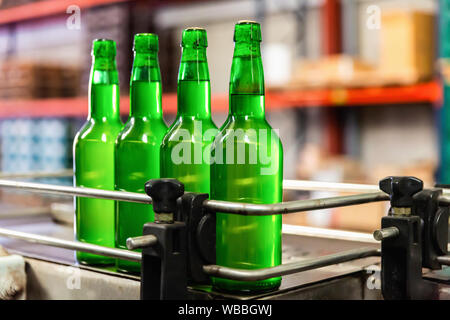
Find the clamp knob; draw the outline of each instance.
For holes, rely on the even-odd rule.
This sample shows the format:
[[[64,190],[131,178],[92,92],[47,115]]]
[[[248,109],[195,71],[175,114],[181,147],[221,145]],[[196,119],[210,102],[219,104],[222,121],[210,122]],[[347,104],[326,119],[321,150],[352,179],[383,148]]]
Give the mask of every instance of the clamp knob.
[[[423,183],[420,179],[413,177],[398,177],[392,176],[384,179],[379,182],[379,186],[381,190],[390,195],[390,201],[392,207],[396,208],[413,207],[413,195],[422,190],[423,188]]]
[[[177,199],[184,194],[184,185],[179,181],[175,179],[166,179],[153,179],[148,181],[145,185],[145,191],[152,199],[153,205],[153,209],[155,213],[155,221],[158,222],[170,223],[173,222],[173,214],[177,209]]]

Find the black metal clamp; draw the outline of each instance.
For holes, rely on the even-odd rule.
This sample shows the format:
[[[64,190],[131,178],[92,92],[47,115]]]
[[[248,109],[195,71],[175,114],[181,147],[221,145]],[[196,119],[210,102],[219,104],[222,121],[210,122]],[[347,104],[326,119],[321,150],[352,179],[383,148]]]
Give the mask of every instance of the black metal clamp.
[[[443,191],[439,189],[423,189],[423,181],[413,177],[389,177],[380,181],[380,189],[390,195],[391,206],[388,216],[382,218],[382,229],[375,232],[374,237],[382,242],[381,247],[381,265],[382,294],[385,299],[431,299],[439,297],[436,283],[423,279],[422,268],[441,269],[441,265],[438,261],[438,256],[447,254],[448,226],[448,207],[440,207],[438,199]]]
[[[203,265],[215,263],[215,215],[204,211],[203,202],[208,198],[208,194],[184,193],[184,185],[175,179],[158,179],[148,181],[145,186],[146,193],[152,198],[155,215],[155,222],[145,224],[143,230],[143,236],[154,235],[157,239],[157,243],[142,249],[141,280],[141,299],[149,300],[169,300],[186,299],[188,283],[203,284],[209,283],[210,279],[203,271]]]

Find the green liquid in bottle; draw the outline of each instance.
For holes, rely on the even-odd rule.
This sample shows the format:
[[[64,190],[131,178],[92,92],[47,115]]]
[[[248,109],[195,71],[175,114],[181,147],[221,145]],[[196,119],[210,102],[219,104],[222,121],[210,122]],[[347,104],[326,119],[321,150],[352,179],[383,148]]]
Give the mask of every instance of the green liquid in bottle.
[[[259,24],[243,23],[236,26],[235,39],[236,43],[230,82],[230,113],[226,121],[219,131],[212,148],[212,155],[215,160],[211,167],[211,199],[260,204],[278,203],[282,201],[283,154],[281,142],[266,120],[264,112],[264,82],[261,59],[259,51],[259,41],[254,40],[260,38]],[[221,213],[216,213],[216,264],[232,268],[253,269],[272,267],[281,264],[281,232],[282,220],[280,215],[266,216],[244,216]],[[281,276],[261,281],[238,281],[219,278],[212,278],[214,289],[246,293],[272,290],[278,288],[281,282]],[[245,28],[243,35],[236,36],[241,27]],[[248,37],[253,33],[253,40]]]
[[[75,186],[109,190],[114,190],[114,150],[115,140],[122,127],[118,109],[119,90],[117,84],[91,84],[91,111],[88,121],[76,135],[74,143],[74,154]],[[75,201],[76,212],[75,231],[77,241],[85,242],[114,248],[114,222],[115,202],[111,200],[96,199],[77,197]],[[106,265],[115,263],[113,258],[77,251],[76,256],[79,263],[93,265]]]
[[[158,47],[158,37],[153,34],[136,34],[135,39],[135,55],[130,86],[130,118],[116,140],[116,190],[141,193],[145,193],[144,186],[149,179],[156,179],[160,177],[160,144],[168,128],[163,120],[161,103],[162,91],[160,72],[157,55]],[[130,237],[142,236],[143,227],[145,223],[154,221],[154,211],[151,205],[119,201],[116,210],[116,248],[126,249],[126,240]],[[140,273],[140,263],[117,259],[117,268],[121,271],[133,273]]]
[[[209,81],[180,81],[178,85],[178,103],[182,112],[169,130],[162,144],[161,159],[161,173],[162,177],[173,177],[184,183],[186,192],[190,192],[209,193],[210,185],[210,166],[209,161],[211,144],[217,129],[212,121],[210,117],[209,111],[205,109],[210,98],[210,86]],[[211,133],[208,137],[207,132]]]
[[[163,140],[161,147],[161,177],[168,178],[176,178],[184,184],[186,192],[210,193],[210,148],[218,127],[211,121],[210,102],[210,87],[209,74],[206,56],[207,41],[205,29],[186,29],[183,33],[182,45],[183,50],[180,67],[177,92],[178,104],[177,116]]]

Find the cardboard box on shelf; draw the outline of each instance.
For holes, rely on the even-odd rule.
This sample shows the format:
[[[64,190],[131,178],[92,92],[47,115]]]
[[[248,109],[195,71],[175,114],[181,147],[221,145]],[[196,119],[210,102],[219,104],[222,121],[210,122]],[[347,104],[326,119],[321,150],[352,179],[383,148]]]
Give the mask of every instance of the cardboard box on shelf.
[[[367,183],[378,184],[380,180],[386,177],[391,176],[412,176],[416,177],[420,179],[424,182],[424,187],[433,187],[435,182],[434,176],[437,166],[436,162],[431,160],[425,160],[421,161],[418,161],[406,166],[384,165],[384,164],[368,170],[369,174],[367,178]]]
[[[434,39],[435,17],[430,13],[418,11],[397,10],[382,12],[380,36],[381,34],[380,61],[378,71],[380,77],[384,78],[386,83],[399,84],[409,84],[429,79],[432,77],[434,69]]]
[[[302,59],[298,60],[294,63],[294,71],[290,81],[286,87],[291,89],[300,88],[306,88],[343,87],[359,87],[380,84],[379,80],[374,78],[375,70],[375,66],[364,62],[356,58],[346,55],[333,55],[324,57],[319,60],[306,60]],[[272,87],[272,89],[281,89],[277,88]]]
[[[435,67],[434,34],[435,16],[429,13],[420,11],[391,10],[382,12],[381,20],[379,58],[378,63],[370,64],[356,57],[341,54],[322,57],[317,60],[300,59],[294,62],[294,70],[290,82],[282,88],[271,88],[276,89],[326,88],[347,87],[352,88],[397,85],[410,85],[418,82],[430,80],[433,76]]]
[[[331,228],[347,230],[367,232],[371,233],[376,229],[380,228],[381,224],[381,218],[387,214],[389,209],[389,202],[376,202],[374,203],[370,203],[345,207],[335,208],[333,211],[333,222]],[[350,195],[347,193],[342,193],[339,195]]]

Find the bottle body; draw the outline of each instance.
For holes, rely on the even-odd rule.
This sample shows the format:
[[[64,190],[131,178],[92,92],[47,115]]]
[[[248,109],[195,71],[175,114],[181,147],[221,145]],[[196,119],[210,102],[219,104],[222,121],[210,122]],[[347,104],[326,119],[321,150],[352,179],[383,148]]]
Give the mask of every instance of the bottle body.
[[[264,204],[278,203],[282,201],[283,154],[281,142],[276,134],[264,118],[252,118],[230,115],[226,122],[220,131],[213,146],[212,154],[216,162],[211,165],[211,199],[249,203]],[[281,264],[281,233],[282,215],[264,216],[245,216],[216,213],[216,264],[233,268],[254,269],[271,267]],[[278,288],[281,282],[281,276],[267,280],[247,282],[217,278],[213,278],[213,284],[217,290],[251,292],[270,290]],[[233,103],[259,103],[261,96],[241,96],[236,98],[232,97]],[[262,164],[259,160],[252,164],[250,153],[265,154],[271,163]],[[243,164],[238,164],[239,150],[245,149],[245,160]],[[222,149],[223,161],[217,161],[218,145]],[[234,153],[234,161],[229,161],[225,155]],[[241,130],[244,134],[235,134]],[[267,132],[266,136],[258,132]]]
[[[236,24],[234,38],[235,44],[230,81],[230,111],[229,116],[217,135],[213,144],[211,154],[213,162],[211,169],[211,199],[258,204],[269,204],[282,202],[283,154],[282,145],[276,131],[271,128],[265,117],[264,79],[260,48],[261,35],[259,23],[247,21]],[[216,264],[232,268],[255,269],[271,267],[281,264],[281,233],[282,219],[281,215],[263,216],[242,216],[218,212],[216,216]],[[243,292],[247,293],[271,290],[278,288],[281,282],[280,276],[260,281],[237,281],[213,277],[213,286],[218,290]]]
[[[122,127],[119,111],[119,92],[117,68],[115,61],[115,41],[101,39],[93,42],[93,60],[89,88],[89,113],[87,121],[77,134],[74,140],[73,150],[74,154],[74,186],[109,190],[114,190],[114,152],[115,140]],[[75,197],[75,237],[79,241],[110,247],[114,247],[114,223],[115,201],[109,200]],[[84,252],[77,252],[76,256],[79,263],[97,265],[106,265],[114,263],[114,259]]]
[[[135,39],[135,56],[130,84],[130,116],[124,128],[117,138],[116,145],[116,175],[115,184],[116,190],[141,193],[145,193],[144,187],[146,182],[151,179],[156,179],[160,177],[160,145],[168,127],[163,120],[161,103],[162,91],[160,72],[157,56],[157,36],[152,34],[136,34]],[[115,243],[117,248],[126,249],[126,240],[130,237],[142,236],[142,230],[145,223],[154,221],[154,211],[151,205],[126,202],[118,202],[116,210],[116,234]],[[119,271],[134,273],[140,273],[140,263],[117,259],[117,267]],[[142,42],[148,45],[143,47]]]
[[[74,142],[74,182],[76,186],[109,190],[114,190],[114,151],[115,139],[122,127],[119,116],[113,119],[90,118],[76,135]],[[76,239],[80,241],[114,248],[114,222],[115,202],[111,200],[95,199],[76,197],[75,202],[76,214],[75,229]],[[112,107],[119,100],[119,89],[117,84],[93,84],[91,88],[91,103]],[[105,265],[114,263],[114,259],[89,253],[77,252],[77,259],[79,263]]]
[[[210,150],[214,137],[217,132],[217,128],[209,116],[202,116],[201,114],[188,116],[188,115],[179,114],[164,138],[161,147],[161,176],[175,178],[182,182],[185,186],[186,192],[190,192],[209,193],[210,187]],[[178,103],[194,105],[200,101],[209,100],[210,92],[210,86],[209,81],[180,81],[178,85]]]

